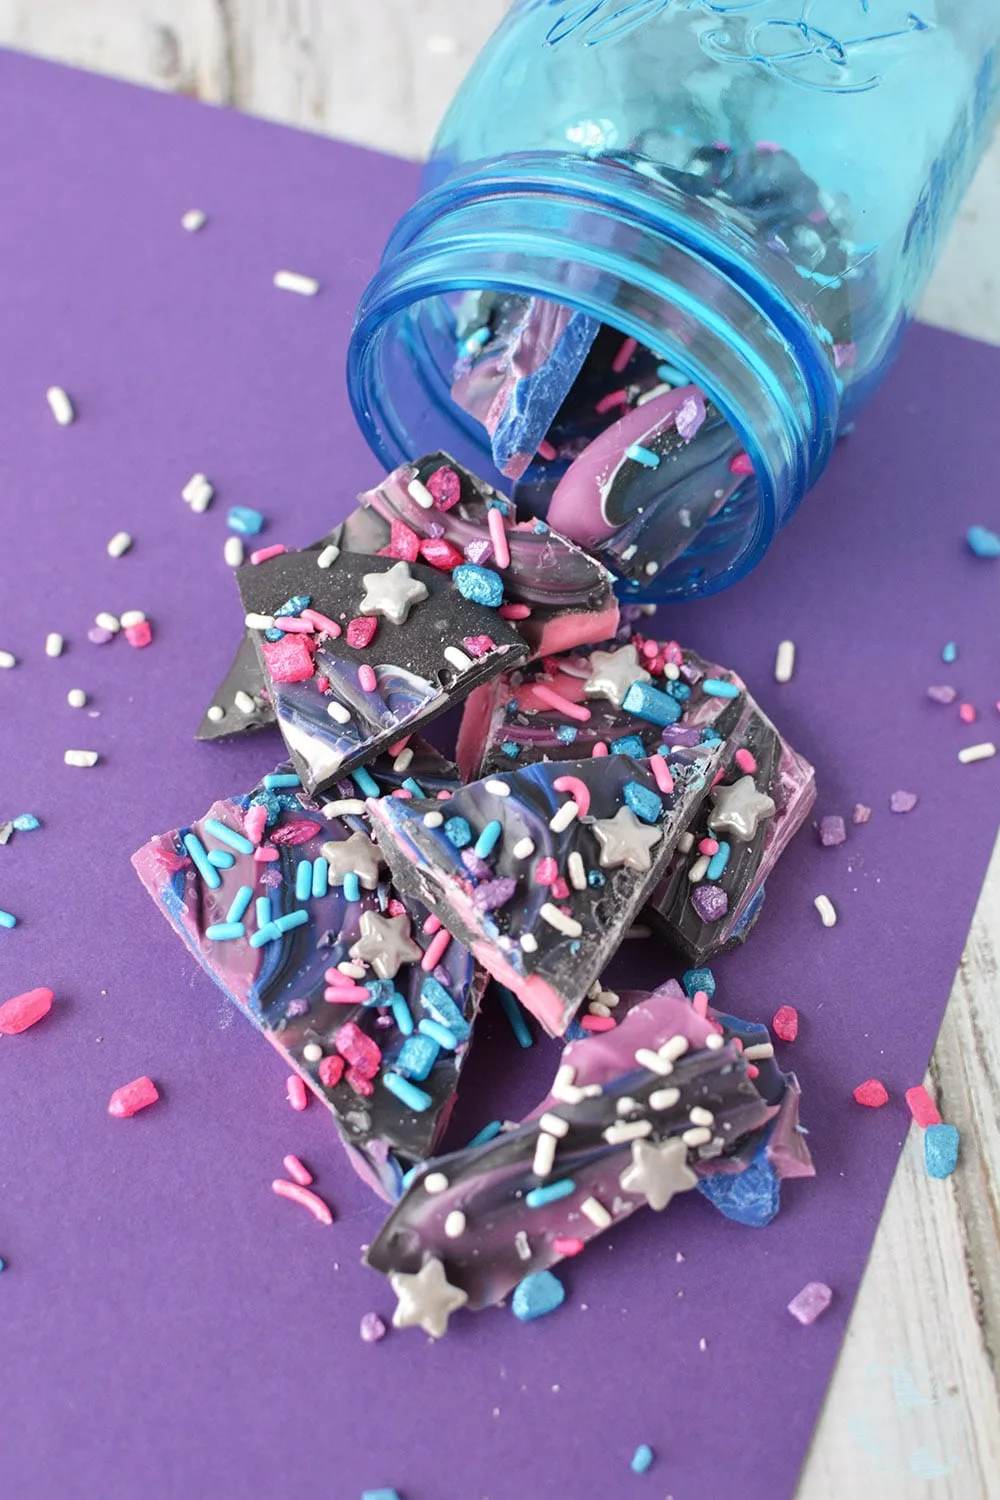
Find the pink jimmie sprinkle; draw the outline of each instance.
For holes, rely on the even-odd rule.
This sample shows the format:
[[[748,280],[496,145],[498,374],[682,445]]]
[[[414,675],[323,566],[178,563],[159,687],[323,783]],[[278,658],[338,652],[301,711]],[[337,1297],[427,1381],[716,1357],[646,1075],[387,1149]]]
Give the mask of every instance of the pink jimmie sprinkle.
[[[549,886],[558,878],[558,863],[552,856],[546,856],[537,862],[534,873],[534,879],[537,884]]]
[[[127,1118],[156,1102],[160,1097],[156,1086],[148,1076],[141,1076],[130,1083],[116,1089],[112,1095],[108,1107],[108,1114],[118,1118]]]
[[[388,747],[387,753],[390,757],[395,758],[402,753],[407,746],[411,737],[408,734]]]
[[[249,807],[244,815],[243,822],[243,827],[247,838],[256,845],[260,843],[266,827],[267,819],[267,807],[262,803]]]
[[[338,638],[342,632],[341,626],[335,621],[318,611],[308,608],[302,611],[301,618],[311,624],[318,633],[327,635],[332,638]],[[280,628],[284,628],[283,624]]]
[[[272,1189],[276,1194],[300,1205],[308,1210],[321,1224],[329,1226],[333,1223],[333,1214],[328,1205],[315,1193],[308,1188],[282,1179],[274,1179],[272,1183]]]
[[[621,375],[632,358],[638,346],[637,339],[630,337],[625,337],[612,362],[611,368],[614,373]]]
[[[941,1123],[941,1117],[936,1105],[924,1085],[917,1085],[905,1091],[905,1098],[913,1118],[919,1126],[925,1129],[930,1126]]]
[[[450,933],[442,927],[433,937],[427,949],[421,962],[421,969],[426,973],[432,973],[443,957],[452,939]]]
[[[306,1187],[313,1183],[313,1176],[297,1156],[290,1154],[283,1157],[283,1165],[285,1170],[292,1179],[301,1186]]]
[[[433,914],[429,914],[422,926],[422,931],[425,935],[432,936],[441,930],[442,926],[441,919]]]
[[[585,1243],[582,1239],[572,1236],[554,1237],[551,1248],[560,1256],[571,1257],[581,1253],[585,1247]]]
[[[546,461],[553,461],[557,456],[557,450],[551,443],[544,439],[538,443],[537,452],[539,456]]]
[[[746,774],[753,775],[757,769],[757,761],[751,752],[744,747],[737,750],[734,759],[739,769]]]
[[[580,1026],[588,1032],[597,1033],[607,1032],[615,1028],[617,1024],[613,1017],[587,1014],[580,1018]]]
[[[729,469],[734,475],[745,476],[753,473],[753,467],[752,462],[749,456],[746,452],[741,452],[734,457],[730,462]]]
[[[392,791],[390,795],[392,798],[404,800],[412,800],[413,793],[408,789],[404,788],[399,788]]]
[[[698,847],[699,853],[711,857],[717,853],[719,848],[718,842],[714,838],[706,837],[699,841]]]
[[[354,985],[349,987],[345,984],[328,985],[324,990],[324,999],[327,1003],[356,1005],[362,1003],[369,998],[369,992],[365,987]],[[342,1065],[343,1060],[338,1058]],[[333,1060],[328,1058],[323,1061]]]
[[[971,724],[976,721],[976,709],[971,703],[962,703],[959,709],[959,717],[964,723]]]
[[[579,818],[587,817],[590,806],[590,794],[589,789],[583,781],[574,776],[566,775],[554,779],[553,786],[556,791],[567,793],[577,803]]]
[[[660,791],[665,795],[671,795],[674,790],[674,781],[665,757],[655,753],[648,760],[651,773]]]
[[[284,554],[287,549],[283,544],[277,544],[257,550],[251,553],[249,562],[253,565],[259,565],[274,557]]]
[[[298,1074],[291,1074],[286,1081],[286,1096],[291,1107],[298,1112],[305,1110],[308,1102],[308,1096],[304,1082]]]
[[[127,626],[123,633],[130,646],[140,649],[149,645],[152,640],[152,629],[148,620],[143,620],[133,625]]]
[[[499,607],[498,614],[503,618],[509,620],[522,620],[530,617],[532,611],[527,605],[521,604],[504,604]]]
[[[54,996],[52,990],[44,987],[39,987],[13,997],[0,1006],[0,1035],[16,1035],[28,1029],[44,1017],[52,1007]]]
[[[314,633],[314,627],[311,622],[302,617],[296,616],[281,616],[275,626],[286,633],[307,635]]]
[[[354,618],[348,623],[346,631],[346,640],[348,645],[354,649],[364,649],[371,643],[375,636],[378,628],[378,619],[373,616],[363,616]]]
[[[533,686],[534,696],[542,703],[564,714],[569,718],[581,723],[589,722],[591,715],[591,710],[583,705],[575,703],[542,682]]]
[[[609,755],[609,748],[605,741],[596,741],[591,752],[592,758],[601,758]],[[654,770],[654,779],[656,774]]]
[[[377,678],[371,666],[367,664],[363,664],[359,669],[358,674],[359,683],[361,687],[365,692],[372,693],[376,691],[377,687]]]
[[[692,1006],[695,1012],[700,1016],[705,1017],[708,1009],[709,997],[706,991],[697,990],[692,997]]]
[[[493,545],[495,563],[498,568],[503,569],[509,567],[511,559],[504,521],[503,514],[497,505],[492,505],[488,508],[487,517],[488,528]]]
[[[918,801],[918,795],[904,790],[893,792],[890,798],[890,808],[893,813],[908,813],[914,809]]]
[[[463,645],[470,655],[474,658],[479,658],[487,654],[495,648],[495,642],[487,634],[464,638]]]
[[[597,414],[602,415],[618,406],[626,406],[628,402],[628,392],[624,389],[619,389],[604,396],[596,403],[594,409]]]

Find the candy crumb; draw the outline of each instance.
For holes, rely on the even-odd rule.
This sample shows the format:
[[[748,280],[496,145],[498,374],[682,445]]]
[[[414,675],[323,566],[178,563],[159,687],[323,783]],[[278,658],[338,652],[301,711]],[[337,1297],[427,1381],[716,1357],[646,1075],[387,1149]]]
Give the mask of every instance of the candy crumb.
[[[884,1084],[878,1079],[869,1079],[857,1086],[853,1091],[853,1096],[858,1103],[866,1107],[874,1109],[881,1108],[888,1102],[889,1096]]]
[[[128,1118],[156,1102],[160,1096],[155,1084],[148,1076],[142,1076],[116,1089],[112,1095],[108,1105],[108,1113],[117,1118]]]
[[[958,1128],[953,1125],[940,1123],[928,1125],[925,1133],[924,1142],[925,1163],[927,1175],[936,1179],[944,1179],[952,1175],[957,1164],[960,1139]]]
[[[843,844],[847,837],[844,817],[838,815],[825,815],[818,824],[818,832],[820,843],[825,847],[834,847]]]
[[[44,987],[38,987],[13,997],[0,1006],[0,1035],[14,1035],[19,1034],[34,1025],[46,1015],[52,1007],[54,996],[52,990]]]
[[[870,821],[872,814],[872,808],[862,803],[857,803],[854,807],[852,815],[852,820],[855,825],[863,825]]]
[[[941,1123],[941,1117],[933,1100],[924,1085],[917,1085],[905,1091],[905,1099],[915,1122],[924,1129]]]
[[[796,1008],[787,1004],[779,1007],[772,1020],[772,1030],[779,1039],[786,1042],[793,1042],[797,1038],[799,1026],[799,1017]]]
[[[640,1444],[636,1449],[631,1461],[630,1467],[634,1473],[641,1474],[648,1471],[654,1462],[655,1457],[654,1452],[648,1444]]]
[[[830,1305],[833,1294],[830,1286],[820,1282],[810,1282],[788,1303],[788,1311],[804,1326],[810,1326]]]

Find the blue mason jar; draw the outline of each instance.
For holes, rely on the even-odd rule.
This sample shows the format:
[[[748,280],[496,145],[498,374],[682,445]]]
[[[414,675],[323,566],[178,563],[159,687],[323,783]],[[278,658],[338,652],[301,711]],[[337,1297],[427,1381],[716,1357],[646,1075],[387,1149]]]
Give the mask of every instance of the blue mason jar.
[[[419,200],[397,225],[359,309],[349,356],[349,392],[371,447],[388,467],[439,447],[488,474],[490,450],[486,430],[451,398],[457,319],[470,291],[486,289],[547,299],[590,314],[688,374],[726,419],[748,456],[748,474],[687,547],[638,597],[687,597],[724,588],[751,568],[826,466],[836,438],[886,373],[998,111],[999,0],[516,0],[467,77],[440,128]]]

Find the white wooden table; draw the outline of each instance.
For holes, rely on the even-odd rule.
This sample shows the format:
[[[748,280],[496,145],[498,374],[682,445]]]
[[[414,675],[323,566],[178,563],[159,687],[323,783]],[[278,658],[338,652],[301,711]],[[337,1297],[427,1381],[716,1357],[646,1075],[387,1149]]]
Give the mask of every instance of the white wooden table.
[[[944,1117],[962,1130],[962,1164],[952,1180],[932,1183],[924,1173],[918,1132],[911,1130],[799,1490],[799,1500],[852,1500],[878,1488],[880,1500],[983,1500],[1000,1495],[1000,1395],[994,1353],[1000,1355],[1000,1029],[1000,851],[998,844],[936,1050],[929,1080]],[[0,0],[0,43],[409,156],[422,155],[443,109],[476,52],[507,6],[503,0],[137,0]],[[927,321],[1000,344],[1000,140],[977,176],[922,311]]]

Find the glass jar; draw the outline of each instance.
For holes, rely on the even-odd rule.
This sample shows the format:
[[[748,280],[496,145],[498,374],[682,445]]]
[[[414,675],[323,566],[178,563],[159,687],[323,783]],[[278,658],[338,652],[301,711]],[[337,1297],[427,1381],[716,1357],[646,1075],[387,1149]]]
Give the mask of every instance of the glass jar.
[[[419,200],[398,224],[359,308],[349,356],[349,388],[356,415],[372,447],[387,467],[438,447],[489,474],[490,445],[484,427],[451,399],[457,323],[469,292],[483,289],[541,298],[584,312],[647,347],[698,385],[730,425],[745,453],[746,476],[653,583],[626,583],[637,598],[687,597],[723,588],[751,568],[826,466],[837,436],[881,380],[915,307],[997,114],[999,0],[516,0],[467,77],[440,128]]]

